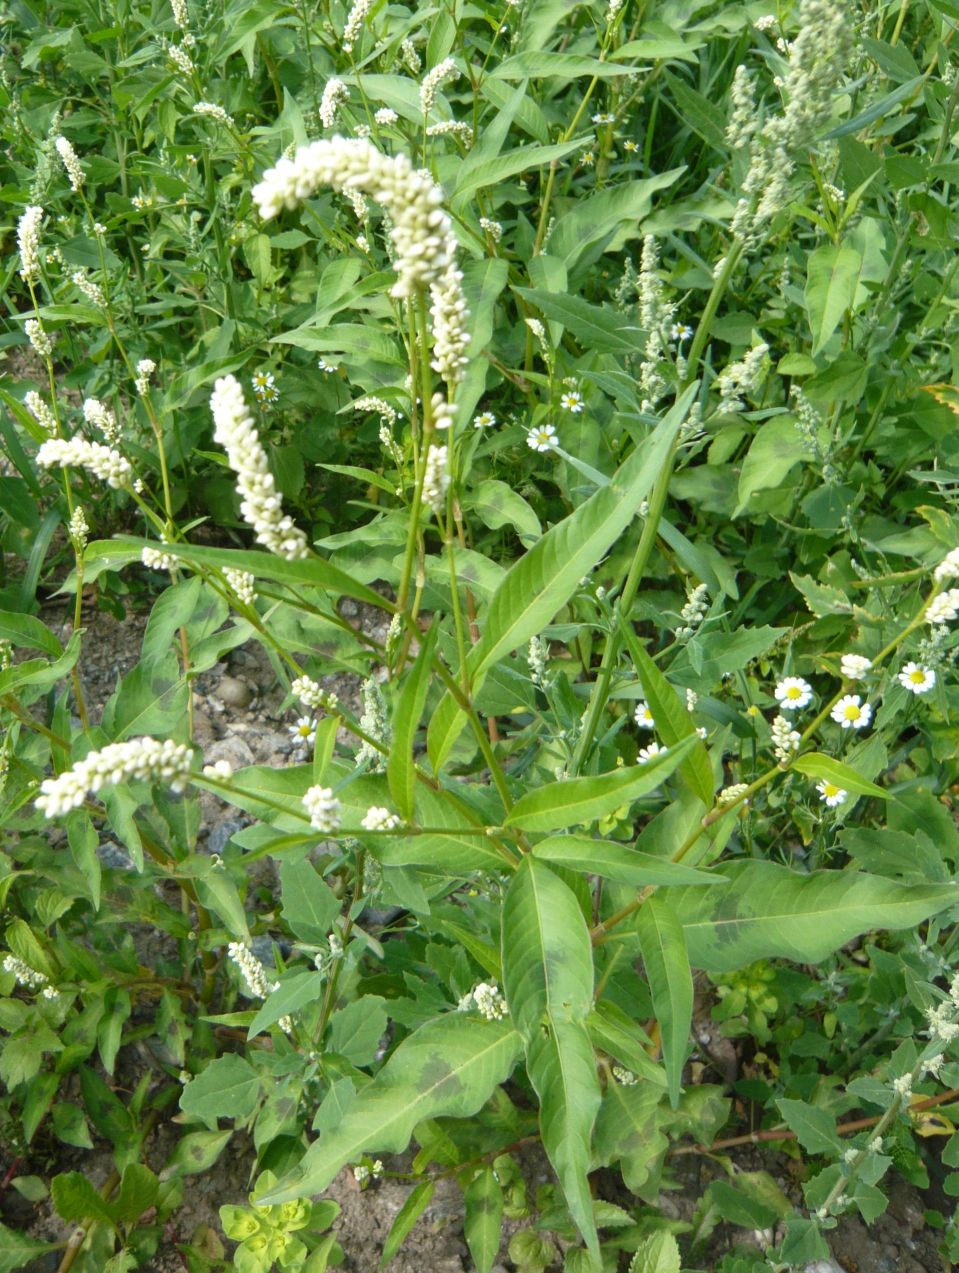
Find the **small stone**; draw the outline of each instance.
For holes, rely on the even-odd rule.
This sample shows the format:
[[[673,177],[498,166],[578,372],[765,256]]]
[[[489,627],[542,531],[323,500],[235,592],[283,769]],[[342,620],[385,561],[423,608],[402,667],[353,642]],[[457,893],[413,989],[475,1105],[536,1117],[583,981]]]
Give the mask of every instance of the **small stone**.
[[[240,709],[248,707],[252,701],[253,695],[248,685],[236,678],[224,675],[219,682],[215,691],[218,698],[226,705]]]
[[[235,771],[256,763],[254,753],[246,741],[242,738],[234,734],[211,743],[204,751],[204,764],[212,764],[225,759]]]
[[[235,819],[227,819],[209,831],[207,842],[207,848],[210,854],[221,854],[232,836],[240,831],[248,824],[244,821]]]
[[[350,618],[354,618],[358,616],[359,612],[359,608],[356,602],[347,598],[342,601],[340,607],[340,612],[343,617]]]
[[[803,1273],[844,1273],[843,1268],[835,1261],[830,1258],[813,1261],[805,1266]]]

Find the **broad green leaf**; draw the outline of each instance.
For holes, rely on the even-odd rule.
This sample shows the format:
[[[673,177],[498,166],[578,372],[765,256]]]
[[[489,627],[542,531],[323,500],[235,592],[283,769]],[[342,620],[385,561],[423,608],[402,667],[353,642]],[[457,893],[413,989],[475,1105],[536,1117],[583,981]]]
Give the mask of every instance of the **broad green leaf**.
[[[804,963],[817,963],[854,937],[873,930],[909,928],[959,901],[959,884],[908,885],[856,871],[822,870],[805,875],[773,862],[741,861],[720,864],[712,869],[730,881],[729,889],[678,888],[670,891],[670,903],[684,929],[691,966],[711,972],[731,972],[759,959],[781,957]]]
[[[578,296],[564,292],[556,293],[545,290],[515,287],[514,290],[541,311],[545,317],[563,325],[581,348],[638,354],[645,343],[645,333],[639,328],[624,322],[621,312],[593,304]]]
[[[411,1190],[405,1202],[396,1215],[384,1245],[379,1264],[380,1269],[384,1268],[393,1258],[423,1212],[431,1201],[435,1188],[434,1182],[428,1179],[420,1182]]]
[[[796,1133],[800,1145],[809,1153],[833,1155],[840,1151],[840,1139],[836,1131],[836,1120],[824,1109],[811,1105],[805,1101],[782,1098],[778,1098],[776,1103],[784,1119],[792,1131]]]
[[[498,529],[505,525],[514,526],[524,546],[530,547],[542,536],[542,528],[538,518],[528,503],[506,483],[495,479],[486,479],[476,484],[474,488],[464,494],[464,504],[467,509],[476,513],[483,523],[493,529]]]
[[[183,1175],[196,1174],[209,1170],[217,1160],[229,1141],[233,1134],[232,1128],[221,1131],[205,1131],[189,1132],[178,1140],[174,1150],[164,1170],[164,1175]]]
[[[725,136],[725,120],[724,113],[715,101],[708,98],[691,87],[677,75],[667,71],[665,77],[679,122],[693,129],[713,149],[724,157],[729,151]]]
[[[622,249],[626,242],[643,234],[642,224],[651,210],[653,197],[657,192],[674,184],[686,169],[679,167],[645,179],[631,180],[575,201],[568,212],[559,217],[549,240],[549,252],[563,261],[571,272],[576,267],[585,268],[605,252],[614,252]]]
[[[641,646],[631,648],[631,652],[659,735],[668,748],[674,747],[686,738],[692,736],[695,740],[689,753],[680,764],[679,771],[687,786],[708,807],[712,804],[714,788],[712,769],[706,748],[698,737],[690,714],[676,692]]]
[[[434,622],[422,643],[417,657],[404,682],[393,712],[390,753],[387,764],[387,777],[391,795],[399,813],[405,822],[412,822],[414,813],[415,768],[413,754],[413,747],[431,681],[431,663],[440,624]]]
[[[778,487],[793,467],[801,461],[810,459],[813,454],[812,444],[797,429],[795,420],[789,415],[769,420],[761,425],[753,439],[740,471],[737,495],[737,505],[733,515],[738,516],[749,510],[750,499],[755,492]]]
[[[660,786],[690,752],[691,743],[684,740],[644,763],[617,769],[605,774],[557,781],[529,790],[516,803],[504,821],[504,826],[516,826],[526,831],[538,832],[585,824],[603,817]]]
[[[657,894],[648,897],[638,912],[636,928],[660,1032],[670,1100],[674,1110],[678,1107],[683,1067],[685,1063],[692,1017],[693,997],[693,984],[682,926],[668,903]]]
[[[327,1049],[344,1057],[353,1065],[362,1066],[370,1064],[375,1058],[379,1044],[387,1027],[387,1011],[384,1000],[377,995],[363,994],[360,998],[333,1013],[328,1030]]]
[[[282,914],[297,938],[315,945],[324,942],[341,907],[340,902],[309,860],[305,858],[300,861],[285,860],[279,870],[282,890]]]
[[[464,1199],[465,1203],[464,1234],[477,1273],[489,1273],[498,1254],[501,1242],[503,1203],[503,1191],[491,1167],[483,1166],[465,1190]]]
[[[158,662],[168,655],[174,636],[179,628],[186,625],[195,608],[204,585],[201,579],[195,576],[171,585],[158,597],[152,608],[141,646],[141,662]]]
[[[102,728],[113,742],[140,736],[172,734],[185,721],[189,688],[181,675],[176,655],[169,652],[154,660],[140,660],[121,681],[103,709]]]
[[[45,659],[34,659],[14,664],[0,672],[0,694],[8,694],[30,688],[40,692],[49,688],[68,675],[79,657],[82,638],[82,631],[74,631],[62,655],[50,663]],[[32,695],[30,701],[37,695]]]
[[[454,199],[463,201],[475,195],[478,190],[497,185],[529,169],[554,162],[582,147],[582,141],[578,140],[542,146],[536,145],[524,146],[493,158],[472,163],[468,160],[459,166],[457,181],[452,193]]]
[[[63,653],[63,647],[52,631],[39,619],[30,615],[0,610],[0,640],[5,640],[16,646],[39,649],[55,660]]]
[[[637,1249],[629,1267],[629,1273],[681,1273],[681,1256],[675,1237],[669,1232],[662,1230],[644,1239]]]
[[[185,544],[177,544],[174,549],[178,558],[188,564],[243,570],[261,579],[298,586],[307,585],[323,589],[334,595],[348,596],[381,609],[392,610],[391,603],[371,589],[356,581],[337,567],[317,556],[297,561],[288,561],[267,552],[199,547]],[[117,541],[119,547],[126,548],[130,540]],[[142,547],[147,541],[135,541]]]
[[[402,1042],[371,1083],[359,1091],[339,1119],[311,1144],[297,1169],[256,1201],[269,1205],[321,1193],[344,1165],[358,1160],[365,1151],[402,1152],[409,1143],[414,1127],[424,1119],[440,1117],[468,1117],[482,1108],[497,1086],[509,1077],[522,1049],[522,1038],[509,1022],[487,1021],[452,1012],[422,1026]]]
[[[927,75],[920,74],[900,85],[894,90],[880,98],[865,110],[851,119],[847,120],[823,136],[823,140],[839,138],[859,132],[876,120],[887,114],[896,105],[918,94],[926,83]]]
[[[729,1223],[756,1230],[768,1227],[783,1217],[778,1210],[763,1199],[734,1186],[727,1181],[715,1179],[708,1188],[707,1195],[718,1211],[720,1216]],[[787,1202],[787,1207],[791,1211],[791,1206]]]
[[[813,343],[812,355],[819,353],[835,331],[844,314],[853,307],[859,282],[863,262],[861,254],[849,246],[824,245],[814,250],[808,257],[805,302]]]
[[[259,1095],[260,1081],[256,1072],[246,1060],[235,1054],[227,1054],[209,1063],[200,1074],[184,1086],[180,1096],[180,1109],[186,1114],[203,1122],[212,1130],[216,1130],[216,1120],[221,1117],[243,1121],[253,1112]]]
[[[302,970],[282,978],[275,989],[267,997],[250,1024],[247,1035],[248,1039],[252,1039],[286,1016],[309,1004],[319,1000],[323,992],[325,978],[318,971]]]
[[[37,1259],[57,1249],[57,1242],[41,1242],[33,1238],[0,1224],[0,1273],[15,1273],[15,1270],[25,1268],[29,1264],[36,1266]]]
[[[607,1053],[626,1068],[632,1071],[645,1082],[662,1090],[666,1088],[666,1077],[662,1066],[654,1060],[646,1049],[652,1047],[650,1038],[632,1018],[619,1006],[605,1000],[600,1000],[587,1019],[587,1026],[594,1046]]]
[[[634,67],[619,65],[571,53],[545,52],[521,52],[503,60],[492,74],[496,79],[531,79],[557,77],[565,80],[582,76],[605,78],[611,78],[634,73]]]
[[[51,1195],[57,1214],[64,1220],[76,1222],[96,1220],[112,1226],[114,1221],[110,1206],[86,1176],[77,1170],[55,1176],[51,1183]]]
[[[547,866],[527,855],[511,880],[503,906],[502,929],[503,983],[511,1014],[526,1043],[527,1072],[540,1101],[540,1124],[544,1146],[558,1176],[572,1216],[591,1250],[596,1251],[598,1243],[587,1177],[591,1154],[591,1132],[601,1098],[593,1053],[585,1023],[592,1006],[593,979],[592,950],[588,928],[575,893]]]
[[[862,777],[851,767],[825,754],[815,752],[805,754],[794,760],[791,767],[795,770],[812,777],[822,779],[846,791],[859,795],[871,796],[883,799],[890,799],[890,794],[878,786]]]
[[[156,1202],[159,1185],[156,1175],[145,1165],[138,1162],[128,1163],[123,1172],[119,1192],[109,1206],[117,1222],[127,1225],[133,1224]]]
[[[612,478],[610,485],[598,491],[563,521],[549,530],[508,572],[489,605],[483,634],[467,659],[473,694],[478,693],[487,670],[513,649],[528,641],[545,627],[632,520],[670,454],[677,433],[697,389],[692,385],[642,446],[637,448]],[[438,773],[467,719],[450,695],[445,696],[434,714],[428,734],[430,760]]]
[[[617,1162],[627,1185],[634,1193],[640,1193],[668,1144],[666,1136],[661,1129],[665,1094],[664,1086],[643,1082],[627,1085],[615,1081],[607,1084],[595,1129],[595,1145],[598,1161],[602,1166]]]
[[[721,877],[616,842],[579,835],[558,835],[548,837],[535,845],[532,852],[535,857],[570,869],[597,875],[639,888],[647,885],[664,886],[684,884],[712,885],[726,883]]]
[[[346,361],[367,365],[371,359],[379,363],[398,366],[405,365],[405,357],[402,353],[403,346],[396,337],[371,325],[356,323],[332,324],[321,329],[314,328],[312,319],[310,325],[283,332],[271,338],[271,343],[286,344],[316,352],[332,352],[342,357]]]

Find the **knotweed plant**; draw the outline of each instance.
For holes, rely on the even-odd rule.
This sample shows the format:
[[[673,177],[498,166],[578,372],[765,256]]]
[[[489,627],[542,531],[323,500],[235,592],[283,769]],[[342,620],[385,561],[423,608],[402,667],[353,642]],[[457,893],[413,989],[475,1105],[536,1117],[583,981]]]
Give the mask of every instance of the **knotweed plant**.
[[[48,1241],[0,1225],[0,1266],[115,1273],[177,1260],[191,1270],[325,1270],[342,1258],[328,1189],[339,1176],[373,1209],[387,1177],[409,1189],[380,1250],[353,1263],[389,1261],[446,1180],[462,1194],[461,1232],[478,1273],[509,1260],[520,1270],[784,1269],[824,1262],[845,1211],[874,1222],[896,1173],[915,1190],[959,1163],[954,1104],[959,1083],[959,839],[952,811],[959,784],[959,391],[951,386],[959,309],[953,181],[959,73],[939,7],[796,0],[763,17],[741,3],[663,16],[625,3],[417,11],[414,6],[293,6],[236,17],[216,4],[90,8],[65,0],[55,16],[14,12],[0,76],[3,188],[7,195],[0,599],[0,1146],[2,1186],[59,1215],[69,1236]],[[220,1226],[184,1233],[186,1178],[239,1155],[253,1194],[218,1198]],[[225,697],[214,730],[202,692],[258,647],[253,727]],[[933,1259],[959,1260],[959,1228],[941,1203],[959,1184],[947,1175],[943,1194],[917,1200]],[[108,616],[140,643],[104,691],[94,675]],[[664,1204],[681,1154],[704,1156],[691,1224]],[[755,1155],[785,1142],[798,1160],[792,1184]],[[95,1145],[115,1160],[107,1180],[81,1159]]]

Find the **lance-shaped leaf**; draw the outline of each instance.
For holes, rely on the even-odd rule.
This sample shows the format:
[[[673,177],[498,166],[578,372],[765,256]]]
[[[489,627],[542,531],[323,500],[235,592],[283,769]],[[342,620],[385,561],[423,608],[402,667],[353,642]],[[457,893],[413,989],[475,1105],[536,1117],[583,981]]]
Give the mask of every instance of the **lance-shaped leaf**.
[[[727,883],[723,877],[635,849],[627,845],[580,835],[557,835],[548,837],[535,845],[533,851],[534,857],[574,870],[596,875],[635,887],[685,884],[711,885]]]
[[[680,768],[680,772],[688,787],[709,807],[712,803],[714,788],[712,770],[706,749],[697,736],[690,714],[676,692],[653,661],[639,645],[631,650],[658,733],[668,747],[672,747],[690,735],[697,740]]]
[[[851,767],[821,753],[813,752],[800,756],[793,761],[792,768],[802,773],[825,781],[851,793],[889,799],[890,794],[875,784],[862,777]]]
[[[387,765],[387,776],[391,795],[402,818],[408,822],[412,821],[414,810],[415,771],[413,756],[413,744],[418,726],[425,704],[430,682],[430,665],[439,625],[434,623],[421,646],[416,660],[405,682],[397,700],[393,718],[391,749]]]
[[[637,916],[637,931],[661,1038],[670,1100],[673,1108],[677,1109],[692,1017],[693,984],[682,926],[668,903],[655,894],[646,899]]]
[[[650,436],[619,468],[608,485],[597,491],[568,517],[549,530],[506,574],[489,603],[483,634],[468,656],[468,673],[474,696],[478,692],[487,670],[503,657],[538,634],[573,594],[582,578],[596,565],[629,525],[669,457],[676,436],[698,388],[694,385],[686,391]],[[467,719],[452,697],[446,694],[435,713],[429,729],[429,755],[435,770],[439,771]]]
[[[464,1235],[478,1273],[489,1273],[499,1251],[501,1240],[503,1201],[503,1191],[490,1166],[484,1166],[465,1190],[465,1206]]]
[[[605,774],[561,780],[543,785],[529,791],[516,802],[504,823],[532,832],[554,830],[588,823],[603,817],[658,787],[687,755],[694,739],[668,749],[644,763],[615,770]]]
[[[402,1152],[409,1143],[415,1126],[423,1120],[441,1117],[466,1118],[480,1110],[498,1085],[508,1078],[523,1046],[521,1038],[510,1022],[488,1021],[452,1012],[421,1027],[402,1042],[373,1081],[356,1095],[335,1125],[327,1129],[310,1146],[296,1171],[281,1180],[256,1202],[274,1204],[322,1192],[345,1164],[358,1160],[365,1151]]]
[[[593,982],[592,950],[588,928],[574,893],[547,865],[527,856],[513,877],[503,906],[502,937],[504,986],[512,1017],[525,1040],[528,1074],[540,1101],[540,1123],[544,1146],[560,1180],[572,1216],[592,1251],[599,1249],[587,1177],[591,1156],[591,1132],[601,1099],[592,1048],[585,1025],[592,1004]]]
[[[684,930],[691,966],[713,972],[729,972],[762,958],[781,957],[804,963],[817,963],[855,936],[872,930],[908,928],[959,902],[959,884],[909,885],[861,872],[826,870],[803,874],[773,862],[741,861],[719,864],[713,871],[729,879],[728,889],[678,888],[670,891],[670,903]]]

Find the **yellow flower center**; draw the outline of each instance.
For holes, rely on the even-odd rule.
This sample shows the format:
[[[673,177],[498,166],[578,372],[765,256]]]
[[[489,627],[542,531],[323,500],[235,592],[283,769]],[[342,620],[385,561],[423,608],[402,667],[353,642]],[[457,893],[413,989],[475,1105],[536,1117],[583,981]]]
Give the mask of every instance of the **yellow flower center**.
[[[857,705],[850,704],[845,707],[843,715],[845,720],[854,721],[859,719],[862,714],[860,709]]]
[[[787,688],[786,697],[792,700],[798,699],[801,695],[801,690],[795,686],[791,686]]]
[[[917,669],[908,674],[908,677],[911,683],[916,684],[923,684],[925,681],[925,673],[922,669]]]
[[[840,789],[835,785],[825,780],[824,785],[823,793],[826,798],[833,798],[839,793]]]

